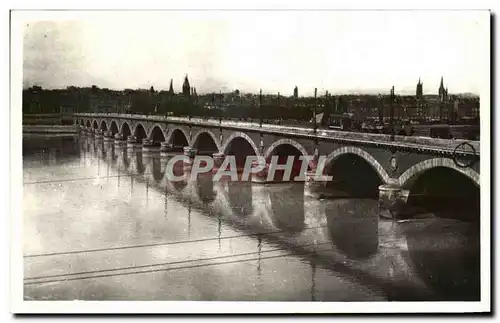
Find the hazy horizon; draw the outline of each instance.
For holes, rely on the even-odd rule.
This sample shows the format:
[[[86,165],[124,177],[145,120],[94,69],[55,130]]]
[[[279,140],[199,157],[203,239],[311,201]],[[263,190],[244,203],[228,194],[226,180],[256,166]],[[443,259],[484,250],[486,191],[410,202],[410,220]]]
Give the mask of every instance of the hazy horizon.
[[[175,92],[180,92],[184,76],[188,75],[191,86],[196,87],[198,94],[239,90],[245,93],[258,93],[292,95],[294,86],[298,86],[300,96],[310,96],[318,88],[318,95],[323,95],[327,89],[330,94],[385,94],[394,85],[396,94],[406,95],[414,94],[419,77],[423,83],[423,94],[437,94],[442,75],[450,93],[480,95],[483,72],[479,67],[485,50],[481,38],[484,22],[479,12],[455,11],[299,11],[227,12],[162,11],[158,12],[86,12],[66,18],[62,15],[46,20],[39,19],[25,23],[23,53],[23,89],[37,84],[47,89],[71,86],[86,87],[95,86],[117,90],[153,87],[157,90],[168,90],[172,78]]]

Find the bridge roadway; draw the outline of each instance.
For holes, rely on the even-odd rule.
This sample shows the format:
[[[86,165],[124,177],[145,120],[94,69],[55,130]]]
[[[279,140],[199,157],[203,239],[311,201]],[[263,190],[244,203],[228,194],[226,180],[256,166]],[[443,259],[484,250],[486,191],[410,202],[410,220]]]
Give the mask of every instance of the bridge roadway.
[[[73,117],[74,123],[80,127],[84,134],[101,139],[134,146],[143,145],[144,150],[151,149],[151,144],[161,145],[161,152],[183,147],[184,153],[191,157],[199,153],[210,153],[219,156],[231,155],[244,157],[250,155],[263,156],[268,162],[273,155],[285,156],[290,155],[326,156],[326,170],[335,176],[344,171],[336,163],[344,156],[350,157],[354,165],[358,159],[369,164],[380,180],[379,191],[380,206],[389,214],[396,215],[409,198],[410,191],[418,178],[433,168],[447,168],[465,176],[479,189],[479,177],[480,143],[475,141],[450,140],[419,137],[397,136],[339,131],[307,128],[266,124],[255,122],[162,116],[107,113],[75,113]],[[325,187],[325,183],[316,181],[314,173],[316,165],[313,161],[309,166],[306,187],[307,195],[319,196]],[[360,172],[358,177],[364,179],[358,185],[368,185],[365,179],[371,175]],[[251,179],[260,182],[268,174],[264,171]],[[248,150],[243,149],[246,144]]]

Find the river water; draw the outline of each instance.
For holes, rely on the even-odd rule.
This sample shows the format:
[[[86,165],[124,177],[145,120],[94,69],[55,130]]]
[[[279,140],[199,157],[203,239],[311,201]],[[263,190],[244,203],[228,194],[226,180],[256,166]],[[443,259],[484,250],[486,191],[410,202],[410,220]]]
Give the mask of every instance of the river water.
[[[199,179],[172,183],[164,175],[166,160],[157,153],[143,153],[140,148],[130,149],[83,137],[24,135],[23,147],[24,299],[29,300],[142,300],[337,301],[436,300],[479,300],[479,245],[478,224],[428,216],[397,222],[379,219],[376,200],[347,198],[318,200],[304,196],[304,185],[299,183],[268,185],[226,181],[214,182],[210,174],[200,175]]]

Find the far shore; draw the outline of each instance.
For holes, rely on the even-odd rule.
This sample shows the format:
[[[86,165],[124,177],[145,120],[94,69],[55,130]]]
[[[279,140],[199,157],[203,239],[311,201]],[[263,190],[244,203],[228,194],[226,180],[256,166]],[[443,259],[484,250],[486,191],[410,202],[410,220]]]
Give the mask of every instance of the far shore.
[[[75,134],[78,132],[78,128],[76,126],[72,125],[24,125],[23,123],[23,133],[27,133],[50,134]]]

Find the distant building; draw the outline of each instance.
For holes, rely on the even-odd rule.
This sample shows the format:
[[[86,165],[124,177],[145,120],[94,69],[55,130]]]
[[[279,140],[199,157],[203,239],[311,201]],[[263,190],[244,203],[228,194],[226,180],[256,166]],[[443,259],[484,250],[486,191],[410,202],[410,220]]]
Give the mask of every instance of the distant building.
[[[170,95],[173,95],[174,94],[173,85],[173,79],[171,79],[169,90],[170,91],[168,91]]]
[[[446,101],[448,97],[448,89],[444,87],[443,78],[442,76],[441,79],[440,86],[438,92],[439,96],[439,100],[442,102]]]
[[[182,89],[182,92],[184,96],[190,96],[191,92],[191,88],[188,80],[188,76],[186,74],[184,81]]]
[[[293,96],[295,100],[296,99],[298,98],[298,88],[296,85],[293,92]]]
[[[421,83],[420,77],[416,88],[416,97],[420,99],[421,98],[423,97],[423,83]]]

